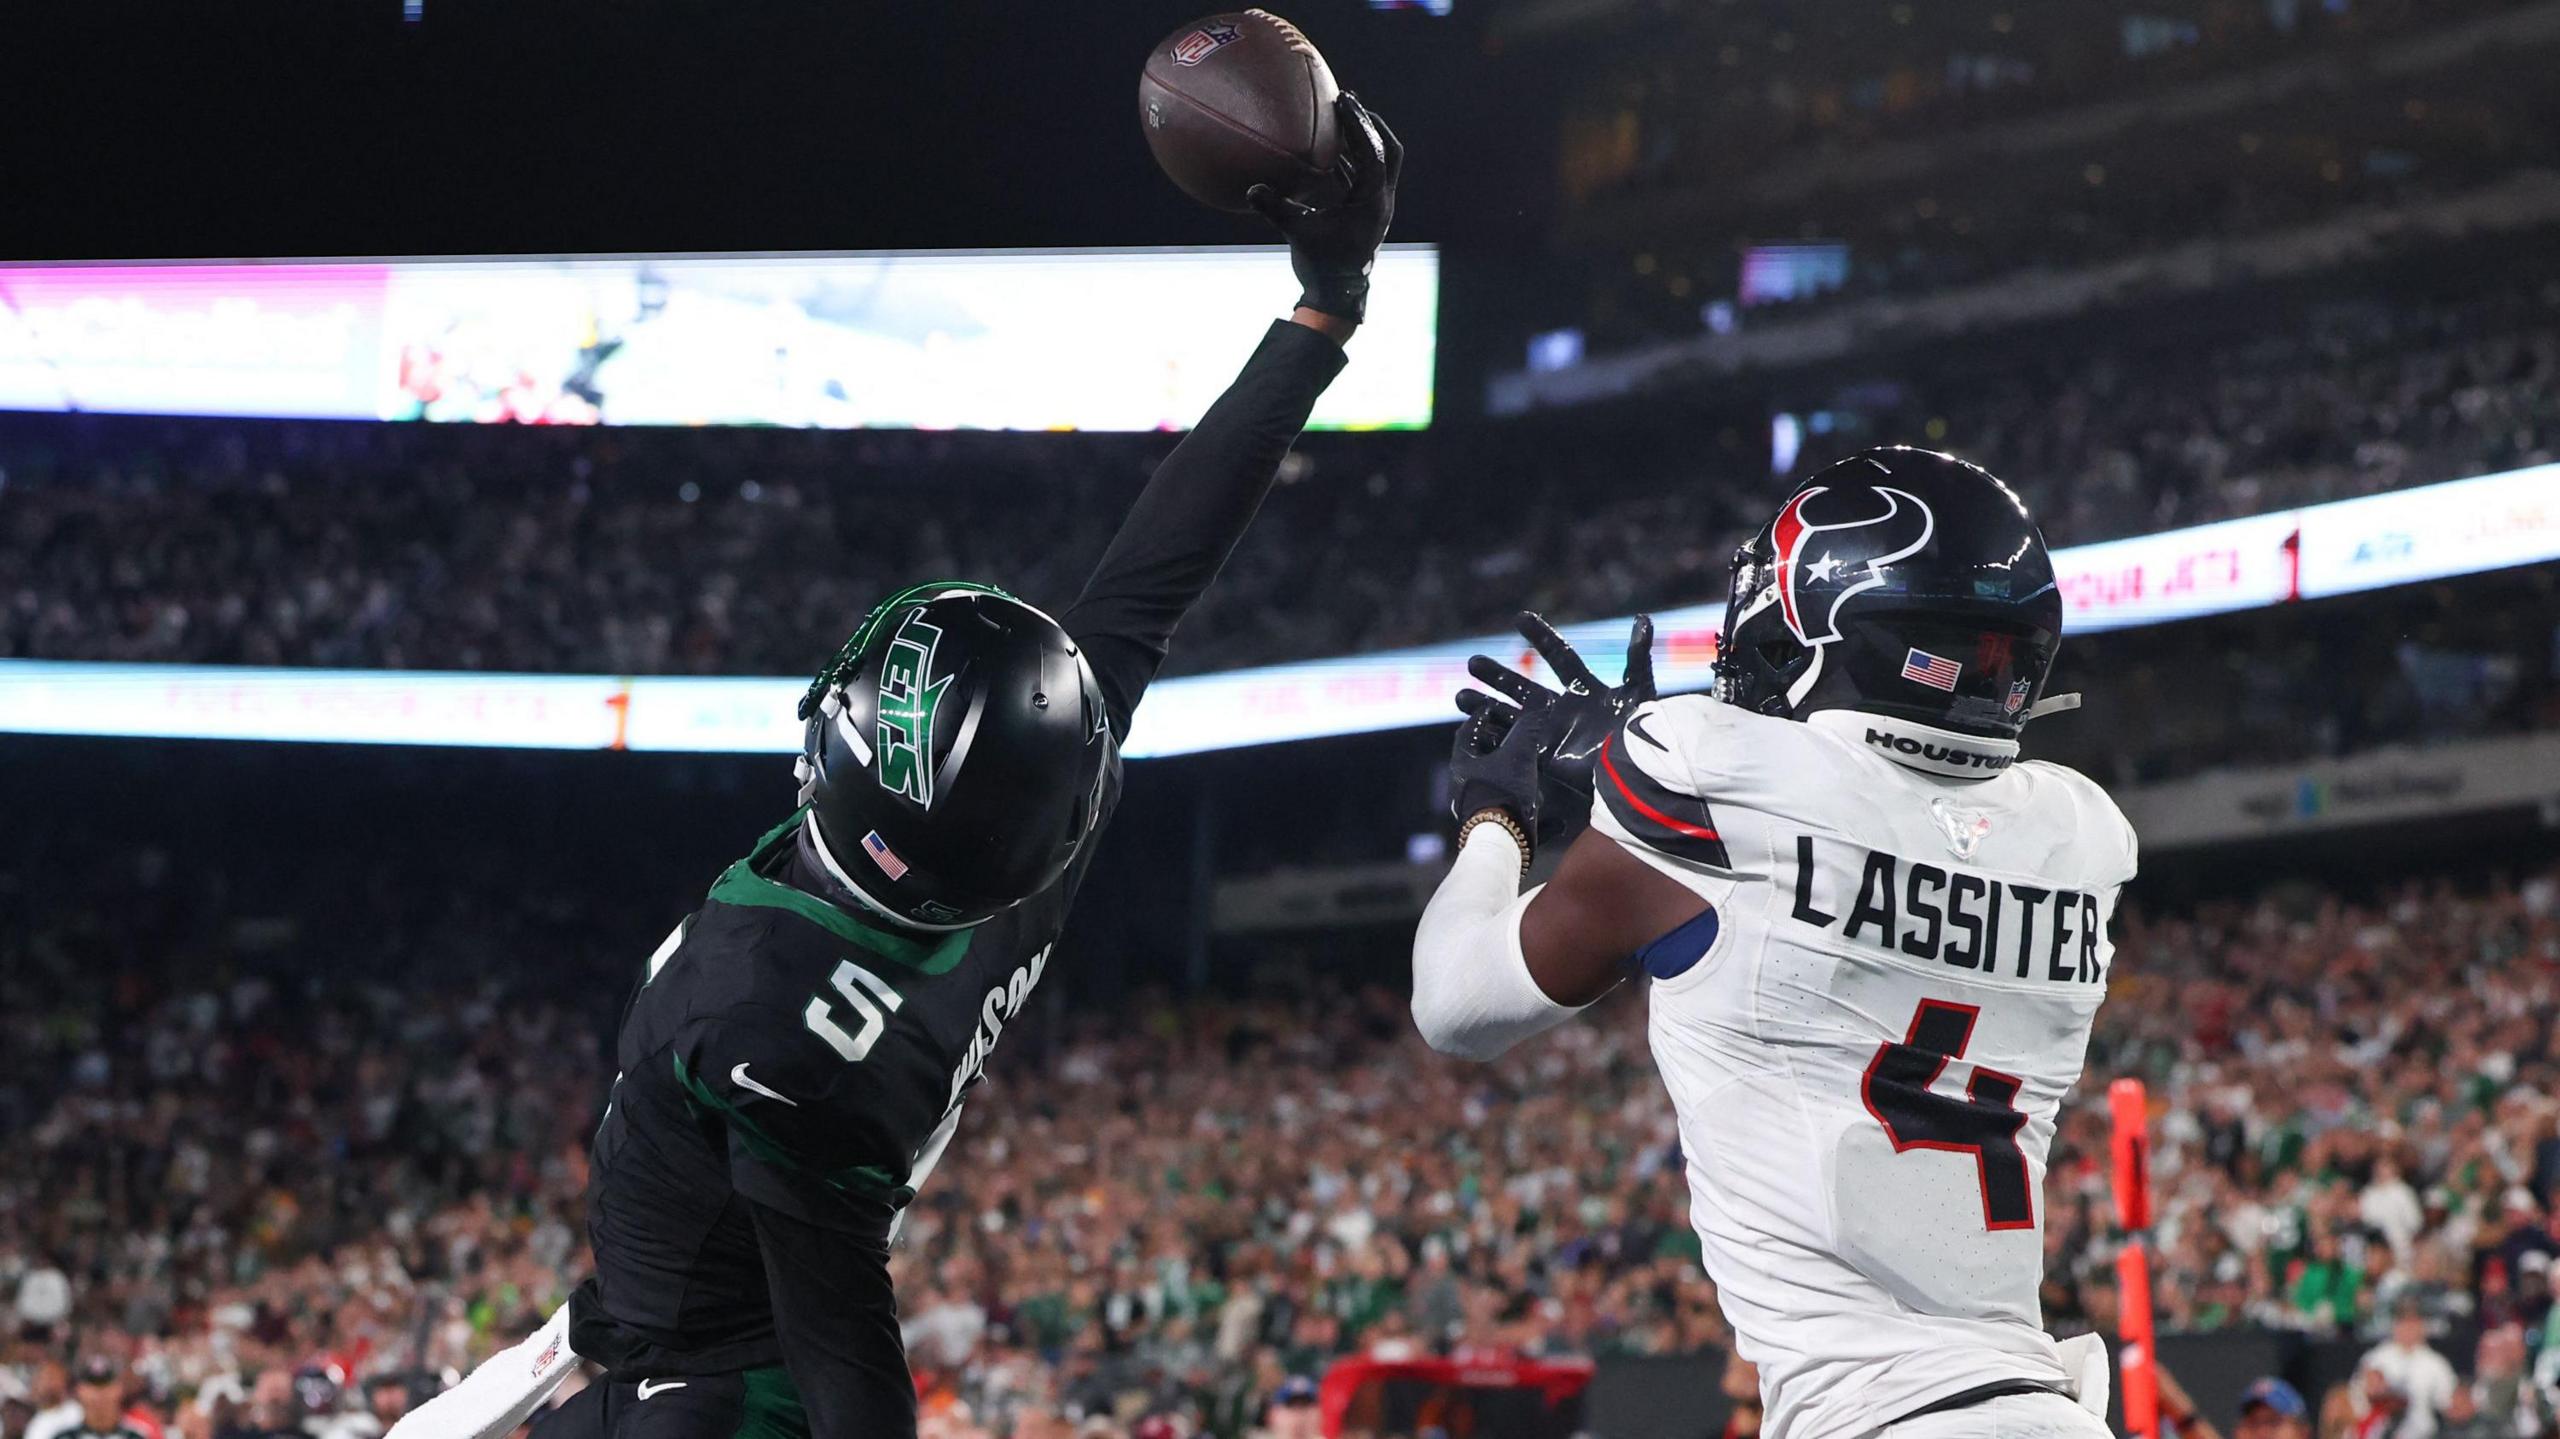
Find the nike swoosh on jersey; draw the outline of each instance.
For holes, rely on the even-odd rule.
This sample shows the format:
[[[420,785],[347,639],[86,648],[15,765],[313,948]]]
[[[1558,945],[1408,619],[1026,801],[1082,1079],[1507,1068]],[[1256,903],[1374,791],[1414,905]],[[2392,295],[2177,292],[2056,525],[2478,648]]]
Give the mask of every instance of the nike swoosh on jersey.
[[[637,1399],[644,1402],[657,1394],[676,1388],[686,1387],[686,1381],[653,1381],[643,1380],[637,1386]]]
[[[1653,736],[1643,726],[1645,715],[1637,714],[1630,717],[1627,722],[1628,730],[1647,743],[1669,754],[1669,748]]]
[[[750,1078],[747,1073],[748,1062],[741,1062],[733,1068],[730,1077],[733,1084],[787,1105],[797,1107],[796,1101]]]

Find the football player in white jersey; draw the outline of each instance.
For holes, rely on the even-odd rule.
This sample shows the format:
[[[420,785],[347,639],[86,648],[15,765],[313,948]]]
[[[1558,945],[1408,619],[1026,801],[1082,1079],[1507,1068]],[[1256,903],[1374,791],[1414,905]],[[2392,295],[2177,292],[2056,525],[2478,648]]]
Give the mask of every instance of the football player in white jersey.
[[[1642,620],[1623,685],[1607,690],[1542,621],[1523,621],[1565,688],[1557,693],[1480,658],[1474,672],[1511,702],[1470,691],[1452,768],[1461,845],[1415,937],[1413,1015],[1435,1049],[1480,1060],[1565,1019],[1632,975],[1647,983],[1650,1045],[1678,1114],[1697,1231],[1739,1349],[1761,1372],[1768,1439],[2104,1436],[2106,1355],[2094,1338],[2057,1345],[2041,1328],[2042,1180],[2059,1104],[2078,1078],[2111,963],[2110,916],[2137,863],[2131,827],[2099,787],[2071,769],[2017,758],[2026,720],[2075,700],[2042,696],[2061,636],[2062,606],[2044,539],[2018,496],[1983,470],[1927,450],[1867,451],[1812,475],[1737,555],[1714,695],[1654,699]],[[1537,842],[1557,839],[1566,788],[1592,795],[1591,823],[1544,884],[1520,892]]]

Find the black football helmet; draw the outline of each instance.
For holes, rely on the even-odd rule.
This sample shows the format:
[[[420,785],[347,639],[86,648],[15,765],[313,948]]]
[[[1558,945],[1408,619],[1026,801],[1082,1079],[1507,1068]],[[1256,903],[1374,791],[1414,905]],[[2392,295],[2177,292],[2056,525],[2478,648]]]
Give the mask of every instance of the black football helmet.
[[[1755,712],[1797,719],[1827,709],[1856,710],[1988,740],[2014,742],[2037,707],[2062,637],[2063,607],[2047,545],[2017,493],[1983,469],[1944,454],[1908,447],[1870,449],[1822,469],[1798,486],[1772,520],[1742,545],[1733,562],[1731,596],[1715,671],[1719,698]]]
[[[948,931],[980,923],[1057,882],[1098,823],[1105,781],[1119,757],[1100,690],[1081,649],[1049,615],[991,586],[939,581],[901,591],[873,611],[804,695],[797,712],[806,725],[799,774],[818,855],[831,874],[872,910],[909,927]]]

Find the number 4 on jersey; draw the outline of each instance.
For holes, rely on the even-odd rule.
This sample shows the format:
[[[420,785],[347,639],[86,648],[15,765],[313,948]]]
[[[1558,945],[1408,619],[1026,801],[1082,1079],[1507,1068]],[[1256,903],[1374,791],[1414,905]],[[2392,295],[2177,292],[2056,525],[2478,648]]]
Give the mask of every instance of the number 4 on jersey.
[[[2022,1083],[2015,1077],[1977,1065],[1962,1100],[1934,1092],[1931,1087],[1951,1060],[1964,1056],[1979,1014],[1979,1007],[1926,998],[1919,1003],[1904,1042],[1881,1044],[1865,1072],[1861,1094],[1868,1109],[1885,1129],[1897,1153],[1917,1148],[1972,1154],[1976,1160],[1986,1231],[2033,1228],[2034,1216],[2030,1171],[2016,1138],[2028,1119],[2014,1104]]]

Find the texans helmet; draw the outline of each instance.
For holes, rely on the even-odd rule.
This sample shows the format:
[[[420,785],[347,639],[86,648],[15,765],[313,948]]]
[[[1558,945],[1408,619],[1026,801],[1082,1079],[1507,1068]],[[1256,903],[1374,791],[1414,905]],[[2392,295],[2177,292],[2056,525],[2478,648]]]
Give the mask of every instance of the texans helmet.
[[[826,869],[868,907],[907,927],[945,931],[975,925],[1042,891],[1060,878],[1102,818],[1106,781],[1120,760],[1099,686],[1078,644],[1049,615],[991,586],[939,581],[902,591],[873,610],[800,701],[805,743],[798,767],[810,836]]]
[[[1825,709],[1846,709],[1887,716],[1983,739],[2014,741],[2036,709],[2062,638],[2063,608],[2046,542],[2017,493],[1985,470],[1941,453],[1908,447],[1869,449],[1824,468],[1800,484],[1773,518],[1738,549],[1716,674],[1719,698],[1754,712],[1797,719]]]

